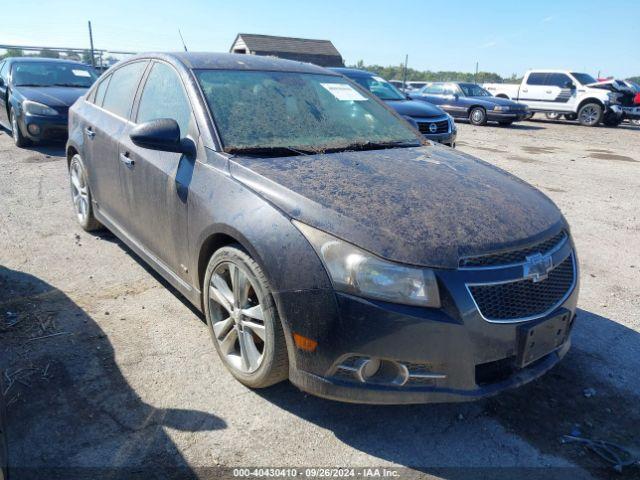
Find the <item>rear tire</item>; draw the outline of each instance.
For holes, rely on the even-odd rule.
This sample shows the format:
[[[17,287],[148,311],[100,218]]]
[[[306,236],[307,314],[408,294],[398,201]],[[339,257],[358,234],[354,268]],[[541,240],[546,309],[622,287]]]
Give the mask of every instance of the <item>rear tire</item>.
[[[69,172],[71,195],[77,220],[79,224],[84,230],[89,232],[102,228],[100,222],[95,218],[93,210],[92,197],[88,181],[88,176],[84,164],[80,155],[76,154],[72,158],[69,165]]]
[[[602,121],[603,117],[603,109],[601,105],[597,103],[587,103],[580,108],[578,114],[578,120],[581,125],[591,127],[595,127]]]
[[[9,109],[9,119],[11,124],[12,130],[12,134],[14,141],[15,145],[20,148],[24,148],[30,145],[31,141],[23,135],[19,127],[16,116],[15,118],[13,107]]]
[[[561,118],[562,115],[560,113],[554,112],[549,112],[545,114],[547,119],[553,120],[557,120]]]
[[[573,113],[569,113],[571,114],[564,114],[564,118],[569,121],[575,121],[577,118],[577,114]]]
[[[211,257],[206,270],[203,287],[203,300],[205,316],[213,342],[220,358],[232,375],[243,384],[251,388],[265,388],[288,378],[288,355],[284,332],[267,280],[260,266],[238,244],[219,248]]]
[[[485,109],[481,107],[474,107],[469,114],[469,120],[471,124],[478,126],[482,126],[486,125],[487,121],[487,117]]]

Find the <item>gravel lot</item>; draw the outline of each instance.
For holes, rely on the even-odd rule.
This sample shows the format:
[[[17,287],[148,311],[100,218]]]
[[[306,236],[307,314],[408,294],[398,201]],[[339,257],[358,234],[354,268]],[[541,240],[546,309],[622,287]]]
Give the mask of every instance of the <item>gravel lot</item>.
[[[5,130],[0,132],[0,365],[8,415],[9,462],[15,478],[27,478],[37,467],[135,467],[149,478],[162,468],[179,467],[179,477],[215,475],[224,466],[410,466],[416,475],[441,478],[553,478],[608,478],[611,474],[596,457],[577,446],[560,444],[559,438],[578,427],[584,436],[613,441],[640,451],[640,263],[640,128],[628,126],[591,129],[576,125],[533,120],[508,128],[459,126],[459,147],[515,174],[541,189],[559,205],[572,226],[582,269],[580,307],[572,351],[551,373],[534,383],[495,398],[471,404],[383,407],[342,404],[305,395],[287,382],[262,391],[250,391],[232,379],[217,358],[203,319],[110,233],[86,234],[74,223],[62,146],[18,150]],[[638,478],[638,467],[614,478]]]

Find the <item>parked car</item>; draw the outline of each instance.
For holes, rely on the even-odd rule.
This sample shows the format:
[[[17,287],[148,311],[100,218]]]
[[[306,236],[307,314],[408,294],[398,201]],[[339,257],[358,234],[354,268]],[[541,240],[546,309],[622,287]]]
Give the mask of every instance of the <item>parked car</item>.
[[[67,115],[68,109],[80,96],[84,95],[98,76],[91,67],[78,62],[55,59],[15,57],[0,61],[0,124],[12,132],[15,144],[19,147],[27,146],[31,143],[52,140],[66,140],[68,119]]]
[[[432,104],[409,99],[386,80],[368,71],[346,68],[332,68],[330,69],[347,77],[378,97],[416,128],[428,139],[454,147],[457,135],[457,129],[454,119],[440,108]]]
[[[554,366],[568,352],[578,293],[577,259],[568,224],[552,201],[533,187],[494,166],[427,141],[375,97],[334,72],[310,64],[257,56],[181,52],[135,56],[108,70],[70,110],[67,151],[72,197],[78,222],[86,231],[106,226],[200,310],[204,312],[219,357],[234,377],[249,387],[264,387],[288,378],[302,390],[325,397],[352,402],[401,403],[472,400],[529,382]]]
[[[589,74],[560,70],[530,70],[525,75],[520,85],[514,84],[483,84],[485,88],[497,97],[512,99],[525,104],[534,112],[551,113],[551,117],[564,115],[569,119],[577,119],[583,126],[596,126],[602,122],[607,126],[617,126],[623,119],[625,113],[631,114],[635,112],[630,93],[618,85],[615,80],[599,82]]]
[[[506,126],[526,118],[529,112],[526,106],[503,98],[496,98],[477,84],[461,82],[429,82],[420,91],[409,94],[412,99],[419,100],[436,104],[455,118],[468,119],[473,125],[485,125],[488,121],[497,122],[501,125]]]
[[[633,105],[636,107],[640,107],[640,84],[627,80],[623,81],[633,92]],[[636,125],[640,125],[640,111],[635,112],[631,111],[631,112],[625,114],[625,118],[627,118],[632,124]]]

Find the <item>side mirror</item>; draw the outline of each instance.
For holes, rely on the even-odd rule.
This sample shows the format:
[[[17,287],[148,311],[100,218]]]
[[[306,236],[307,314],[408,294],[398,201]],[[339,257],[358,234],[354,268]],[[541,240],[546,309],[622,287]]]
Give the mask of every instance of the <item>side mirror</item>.
[[[190,156],[194,156],[196,152],[195,143],[189,138],[182,139],[178,123],[173,119],[165,119],[152,120],[138,125],[131,131],[129,136],[134,144],[143,148],[154,150],[181,153]]]

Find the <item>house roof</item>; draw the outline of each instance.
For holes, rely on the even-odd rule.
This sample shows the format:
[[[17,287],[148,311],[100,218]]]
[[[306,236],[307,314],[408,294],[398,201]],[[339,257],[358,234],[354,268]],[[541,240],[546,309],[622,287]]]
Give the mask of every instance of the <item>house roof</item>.
[[[309,39],[264,35],[240,33],[237,36],[233,44],[234,46],[240,37],[246,45],[248,50],[252,52],[282,52],[334,56],[342,57],[330,40],[323,40]]]

